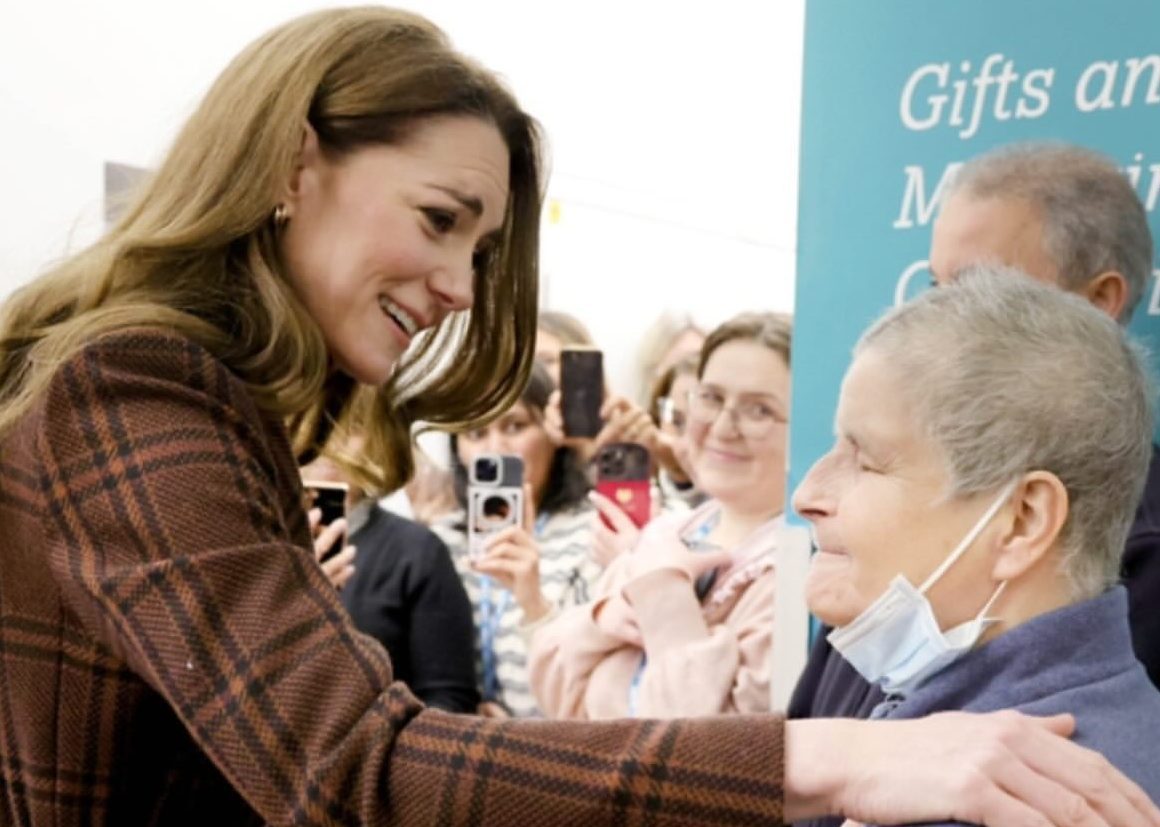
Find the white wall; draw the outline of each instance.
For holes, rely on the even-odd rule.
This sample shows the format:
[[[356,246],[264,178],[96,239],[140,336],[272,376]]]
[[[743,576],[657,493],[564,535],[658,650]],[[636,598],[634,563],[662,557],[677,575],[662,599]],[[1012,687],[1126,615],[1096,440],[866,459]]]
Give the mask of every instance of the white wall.
[[[708,326],[741,309],[792,307],[803,0],[723,0],[710,6],[600,0],[570,4],[507,0],[402,0],[444,27],[460,47],[506,76],[526,107],[540,118],[550,138],[553,174],[548,194],[559,203],[559,221],[544,225],[545,305],[572,311],[588,322],[607,352],[613,380],[624,379],[639,334],[662,309],[688,311]],[[133,0],[50,3],[12,0],[0,12],[0,182],[0,297],[30,278],[50,260],[93,239],[99,233],[104,160],[147,166],[161,155],[179,124],[220,69],[247,41],[286,18],[323,5],[305,0],[204,0],[197,3]]]

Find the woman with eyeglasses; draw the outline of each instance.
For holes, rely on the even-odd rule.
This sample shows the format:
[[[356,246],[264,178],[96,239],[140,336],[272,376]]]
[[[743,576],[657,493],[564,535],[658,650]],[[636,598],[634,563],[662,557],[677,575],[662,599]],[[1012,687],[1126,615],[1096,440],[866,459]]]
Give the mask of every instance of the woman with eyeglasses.
[[[709,500],[691,513],[661,516],[647,526],[633,550],[613,561],[598,584],[595,601],[570,609],[537,631],[531,645],[530,666],[532,687],[544,715],[560,718],[668,717],[757,712],[769,709],[773,614],[775,537],[783,512],[791,327],[790,318],[775,314],[744,314],[717,328],[705,341],[687,411],[688,452],[693,473]]]

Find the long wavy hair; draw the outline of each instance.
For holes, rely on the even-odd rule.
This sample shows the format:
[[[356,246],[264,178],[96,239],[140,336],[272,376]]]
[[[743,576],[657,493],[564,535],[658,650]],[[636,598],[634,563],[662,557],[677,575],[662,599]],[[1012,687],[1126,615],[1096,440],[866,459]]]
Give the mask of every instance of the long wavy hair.
[[[537,260],[542,191],[539,127],[492,74],[455,52],[441,31],[417,15],[381,7],[325,10],[296,19],[254,41],[224,70],[117,224],[98,242],[61,263],[13,295],[0,312],[0,435],[7,433],[43,392],[57,367],[87,343],[110,331],[141,326],[174,330],[205,347],[246,384],[260,408],[284,420],[300,458],[325,452],[370,492],[395,489],[412,474],[411,427],[417,421],[464,427],[487,421],[516,401],[534,360],[538,279]],[[451,316],[408,351],[385,386],[363,387],[335,370],[318,327],[290,287],[280,260],[273,212],[296,166],[306,123],[313,127],[328,157],[338,158],[367,146],[402,143],[417,120],[440,115],[469,115],[494,123],[510,151],[510,193],[497,252],[475,277],[473,308]],[[334,449],[353,432],[365,434],[365,445],[357,456]]]

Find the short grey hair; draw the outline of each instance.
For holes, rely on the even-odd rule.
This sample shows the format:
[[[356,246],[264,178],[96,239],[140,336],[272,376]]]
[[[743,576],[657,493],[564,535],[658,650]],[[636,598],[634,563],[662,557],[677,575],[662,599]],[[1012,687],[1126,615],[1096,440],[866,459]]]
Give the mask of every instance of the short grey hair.
[[[1069,492],[1069,513],[1060,535],[1064,571],[1070,576],[1077,599],[1095,596],[1116,581],[1127,534],[1144,485],[1151,456],[1152,389],[1142,352],[1109,317],[1078,296],[1034,280],[1015,269],[985,266],[969,269],[949,287],[930,291],[881,317],[861,336],[854,355],[870,350],[886,359],[904,380],[903,391],[920,427],[943,451],[951,480],[949,498],[990,491],[1025,473],[1041,469],[1057,476]]]
[[[957,173],[943,199],[944,205],[954,194],[965,193],[976,198],[1018,198],[1031,203],[1043,223],[1045,252],[1057,267],[1060,287],[1078,292],[1100,273],[1116,271],[1126,278],[1129,293],[1120,319],[1126,325],[1144,292],[1153,267],[1153,242],[1143,205],[1127,179],[1109,158],[1086,148],[1054,142],[1026,142],[1003,146],[968,161]]]

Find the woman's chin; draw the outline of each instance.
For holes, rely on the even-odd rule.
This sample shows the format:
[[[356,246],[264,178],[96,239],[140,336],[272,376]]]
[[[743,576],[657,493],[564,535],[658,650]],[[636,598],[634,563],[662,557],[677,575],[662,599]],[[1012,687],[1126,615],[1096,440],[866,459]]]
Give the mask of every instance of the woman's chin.
[[[784,507],[784,496],[783,489],[776,489],[763,485],[761,480],[740,479],[735,476],[713,473],[704,475],[698,474],[698,487],[707,495],[723,504],[740,511],[751,512],[765,511],[772,504],[776,504],[779,513]]]
[[[805,596],[807,607],[811,613],[827,626],[840,627],[852,622],[862,610],[862,602],[853,595],[850,587],[843,582],[844,578],[829,576],[830,572],[820,571],[812,565],[807,577],[805,587]]]
[[[807,594],[807,609],[822,623],[832,628],[836,628],[848,625],[858,616],[858,612],[835,601],[831,601],[824,598],[813,599]]]
[[[344,373],[360,384],[377,387],[384,385],[389,381],[393,374],[398,360],[393,356],[384,355],[380,358],[372,359],[343,360],[336,357],[336,366]]]

